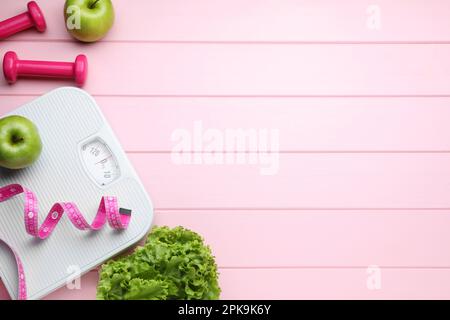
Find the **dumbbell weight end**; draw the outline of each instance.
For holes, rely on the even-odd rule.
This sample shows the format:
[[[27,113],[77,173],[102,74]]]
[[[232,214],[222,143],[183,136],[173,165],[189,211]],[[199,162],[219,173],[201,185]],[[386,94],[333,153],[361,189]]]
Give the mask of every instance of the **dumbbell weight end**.
[[[44,32],[46,29],[46,24],[44,16],[41,10],[36,2],[32,1],[27,4],[28,11],[6,20],[0,22],[0,40],[5,39],[17,33],[28,29],[34,27],[40,32]]]

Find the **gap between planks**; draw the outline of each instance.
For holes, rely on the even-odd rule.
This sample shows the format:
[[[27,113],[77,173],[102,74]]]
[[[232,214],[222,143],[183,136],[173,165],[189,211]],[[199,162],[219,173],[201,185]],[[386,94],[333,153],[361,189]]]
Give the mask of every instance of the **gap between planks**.
[[[380,94],[376,95],[370,94],[344,94],[340,95],[330,94],[324,94],[314,95],[308,94],[290,95],[286,94],[282,95],[255,95],[247,94],[249,95],[231,94],[224,95],[212,94],[110,94],[92,93],[91,96],[102,98],[136,98],[187,99],[191,98],[200,99],[348,99],[371,98],[383,99],[388,98],[388,99],[395,98],[405,99],[410,98],[450,98],[450,94]],[[42,95],[31,93],[0,93],[0,97],[32,97],[36,98]],[[57,89],[58,87],[53,88]]]
[[[102,43],[127,44],[164,44],[171,45],[169,44],[177,45],[181,44],[192,45],[446,45],[450,44],[450,41],[250,41],[240,41],[226,40],[222,41],[204,40],[113,40],[103,39]],[[73,43],[73,39],[44,39],[22,38],[20,39],[11,39],[3,40],[3,42],[23,42],[27,43],[31,42],[38,43]]]

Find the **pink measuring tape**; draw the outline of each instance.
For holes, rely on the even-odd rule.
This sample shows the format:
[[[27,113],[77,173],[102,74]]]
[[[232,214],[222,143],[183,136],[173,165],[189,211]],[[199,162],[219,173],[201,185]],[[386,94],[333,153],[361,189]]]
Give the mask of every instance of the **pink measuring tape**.
[[[74,203],[66,202],[55,203],[41,226],[38,225],[38,208],[37,199],[33,192],[18,184],[12,184],[0,188],[0,202],[6,201],[15,196],[24,193],[24,214],[25,228],[28,234],[39,239],[43,240],[50,236],[64,213],[66,213],[73,225],[80,230],[90,230],[95,231],[101,229],[107,221],[113,229],[121,230],[127,228],[131,217],[131,211],[126,209],[118,208],[117,197],[107,196],[102,197],[97,213],[92,224],[88,223]],[[18,281],[18,300],[27,300],[27,295],[26,282],[23,263],[14,249],[10,246],[0,239],[13,252],[17,266],[19,278]]]

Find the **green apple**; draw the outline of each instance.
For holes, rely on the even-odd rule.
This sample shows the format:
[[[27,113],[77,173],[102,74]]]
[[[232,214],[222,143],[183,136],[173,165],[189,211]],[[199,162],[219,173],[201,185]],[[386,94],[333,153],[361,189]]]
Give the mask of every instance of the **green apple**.
[[[64,8],[64,14],[66,23],[66,27],[69,33],[75,38],[84,42],[94,42],[99,40],[104,37],[111,28],[113,26],[115,17],[114,8],[111,0],[66,0]]]
[[[21,169],[29,166],[35,162],[40,156],[42,149],[42,144],[37,127],[28,118],[13,115],[0,119],[0,166],[9,169]]]

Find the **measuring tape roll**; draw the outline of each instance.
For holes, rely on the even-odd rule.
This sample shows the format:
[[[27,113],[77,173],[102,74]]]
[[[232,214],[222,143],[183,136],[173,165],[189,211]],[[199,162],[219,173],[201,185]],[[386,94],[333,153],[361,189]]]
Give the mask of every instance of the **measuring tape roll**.
[[[127,228],[131,218],[131,211],[126,209],[118,208],[117,198],[112,196],[103,196],[96,215],[91,225],[87,222],[83,215],[74,203],[68,202],[55,203],[40,227],[38,221],[38,206],[37,199],[33,192],[18,184],[12,184],[0,188],[0,202],[6,201],[19,194],[24,194],[24,216],[25,228],[28,234],[39,239],[43,240],[49,237],[62,217],[65,212],[72,224],[79,230],[89,230],[96,231],[102,228],[106,222],[114,229],[118,230],[122,230]],[[18,280],[18,300],[27,300],[27,295],[26,282],[24,268],[22,261],[16,251],[4,241],[0,239],[11,250],[14,255],[17,267],[19,279]]]

